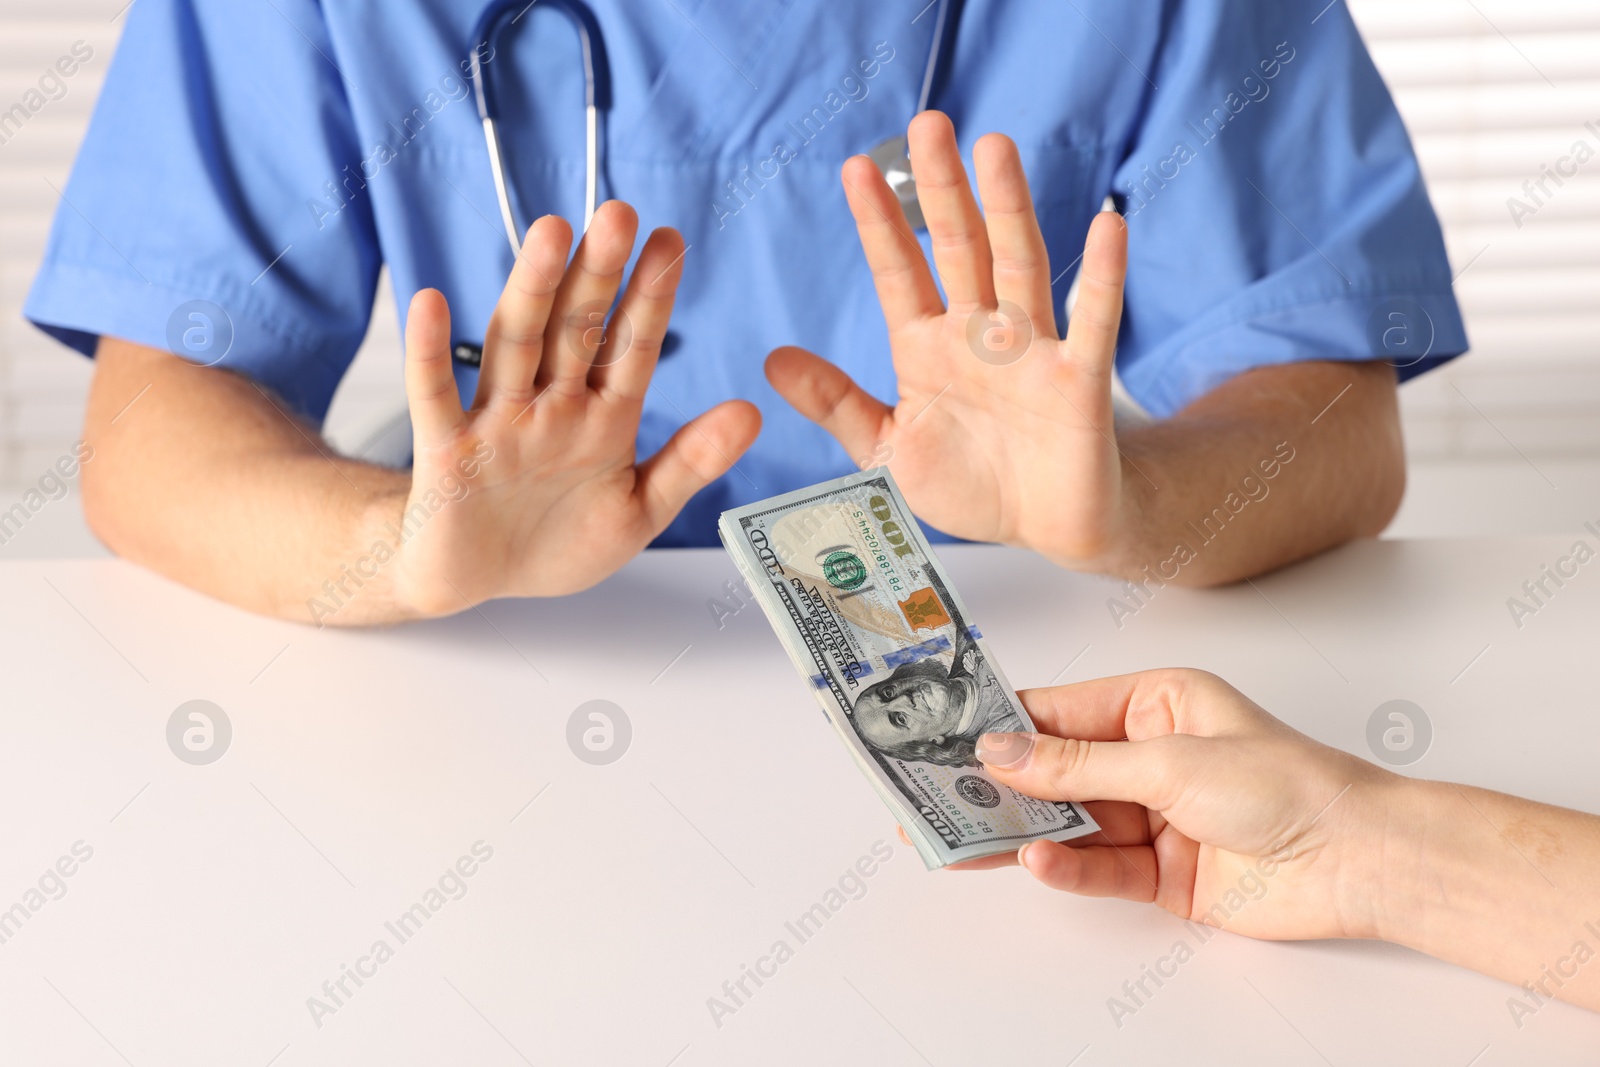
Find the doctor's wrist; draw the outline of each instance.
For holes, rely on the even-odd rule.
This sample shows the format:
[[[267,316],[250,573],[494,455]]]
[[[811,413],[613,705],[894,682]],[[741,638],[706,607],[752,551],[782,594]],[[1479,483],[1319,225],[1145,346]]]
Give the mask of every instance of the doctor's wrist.
[[[1127,457],[1121,457],[1120,482],[1104,504],[1095,540],[1070,546],[1057,544],[1031,546],[1055,562],[1070,569],[1109,576],[1135,583],[1146,582],[1160,556],[1159,542],[1170,552],[1162,537],[1153,535],[1156,507],[1149,485]],[[1150,464],[1141,459],[1138,466],[1149,471]]]
[[[448,616],[466,609],[472,603],[438,573],[437,552],[425,551],[419,538],[432,515],[414,489],[373,500],[367,509],[363,524],[373,553],[386,552],[390,557],[372,591],[375,595],[373,609],[381,612],[385,622],[399,622]],[[457,586],[466,582],[465,576],[457,575]]]
[[[318,626],[360,626],[390,623],[425,617],[429,614],[413,597],[414,583],[408,576],[403,561],[407,527],[405,515],[409,494],[409,479],[374,488],[347,510],[342,532],[331,539],[323,580],[303,607],[311,623]]]

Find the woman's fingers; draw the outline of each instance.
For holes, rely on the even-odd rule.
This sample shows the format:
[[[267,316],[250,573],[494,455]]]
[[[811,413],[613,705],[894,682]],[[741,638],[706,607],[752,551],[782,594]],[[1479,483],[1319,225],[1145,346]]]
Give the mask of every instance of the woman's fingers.
[[[1036,841],[1023,846],[1018,855],[1020,863],[1039,881],[1052,888],[1085,896],[1118,898],[1147,903],[1155,901],[1158,893],[1159,874],[1155,849],[1149,845],[1128,847],[1094,846],[1074,848],[1050,841]]]
[[[1141,674],[1128,674],[1045,688],[1019,691],[1019,695],[1038,731],[1062,737],[1074,737],[1086,740],[1113,741],[1129,737],[1128,710],[1140,683]]]
[[[1017,148],[1010,138],[993,132],[979,139],[973,150],[974,164],[993,261],[993,282],[996,299],[1017,305],[1031,322],[1033,335],[1053,339],[1057,338],[1050,275],[1049,258]]]
[[[1125,848],[1149,845],[1152,841],[1150,813],[1141,805],[1115,802],[1087,802],[1082,805],[1101,828],[1100,833],[1079,838],[1067,844],[1072,848],[1091,848],[1111,846]],[[946,869],[954,871],[987,870],[1018,864],[1017,851],[1013,850],[998,854],[952,864]],[[901,829],[901,839],[910,846],[910,840]]]
[[[405,384],[415,443],[420,448],[445,441],[466,421],[455,379],[450,344],[450,317],[445,297],[435,289],[424,289],[415,294],[409,306],[405,334]]]
[[[1120,846],[1149,843],[1151,836],[1150,816],[1146,808],[1139,804],[1113,801],[1091,801],[1081,804],[1100,827],[1100,833],[1076,840],[1075,845],[1113,844]]]
[[[955,872],[984,871],[1019,865],[1015,850],[975,859],[962,861],[948,865],[944,870]]]
[[[930,233],[935,263],[950,304],[963,315],[978,307],[994,307],[993,260],[984,219],[975,200],[960,155],[953,124],[944,114],[932,110],[920,113],[908,126],[908,144],[920,205]]]
[[[564,274],[572,238],[571,226],[557,216],[544,216],[530,227],[485,333],[475,409],[494,402],[510,410],[513,418],[533,399],[533,383],[543,355],[546,330],[553,301]]]
[[[1156,903],[1177,915],[1188,918],[1193,910],[1195,888],[1198,875],[1201,844],[1174,828],[1165,828],[1157,831],[1152,841],[1158,869],[1161,873]],[[1164,825],[1164,821],[1158,817],[1151,821]]]
[[[1270,716],[1227,682],[1209,672],[1173,667],[1019,692],[1020,697],[1040,732],[1092,741],[1112,741],[1124,738],[1140,741],[1175,733],[1207,736],[1257,727]]]
[[[840,175],[889,331],[893,333],[918,319],[941,314],[945,309],[919,242],[907,221],[897,198],[876,165],[867,156],[855,156],[845,162]]]
[[[864,391],[840,368],[816,355],[797,347],[783,347],[770,354],[766,364],[766,376],[775,389],[805,417],[817,423],[835,437],[853,458],[874,454],[894,410]]]
[[[594,356],[594,370],[588,378],[592,388],[637,401],[645,396],[665,338],[682,270],[685,248],[682,236],[672,228],[659,228],[651,234],[641,252],[619,306],[606,329],[605,340]]]
[[[759,411],[747,401],[727,401],[713,408],[680,428],[655,455],[639,466],[636,492],[647,523],[654,534],[665,528],[694,494],[729,470],[755,439],[761,423]]]
[[[1027,795],[1046,800],[1125,801],[1158,811],[1170,808],[1191,770],[1192,738],[1175,736],[1142,741],[1093,741],[1055,737],[1048,734],[984,734],[978,741],[977,754],[996,779]]]
[[[546,350],[534,382],[539,394],[552,387],[557,396],[571,396],[587,388],[587,379],[601,345],[605,342],[607,320],[637,234],[637,215],[632,207],[620,201],[607,201],[597,209],[557,293],[545,339]]]

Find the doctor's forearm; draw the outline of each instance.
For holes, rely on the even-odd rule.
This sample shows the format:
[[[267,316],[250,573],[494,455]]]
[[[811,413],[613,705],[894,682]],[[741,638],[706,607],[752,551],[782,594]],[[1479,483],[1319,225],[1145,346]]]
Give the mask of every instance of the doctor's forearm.
[[[1391,520],[1403,495],[1405,470],[1393,368],[1381,363],[1312,362],[1253,370],[1224,383],[1167,420],[1118,432],[1124,497],[1122,537],[1109,571],[1137,582],[1208,586],[1255,576],[1354,539],[1377,535]]]
[[[329,620],[336,623],[374,623],[401,618],[408,614],[391,600],[382,571],[355,590],[347,570],[380,535],[383,515],[400,516],[410,484],[406,474],[337,457],[311,428],[289,417],[283,403],[235,373],[193,366],[165,352],[106,337],[99,346],[85,423],[85,439],[95,448],[95,462],[83,468],[84,513],[95,534],[115,552],[189,586],[254,611],[308,622],[308,600],[328,597],[323,584],[344,582],[350,596]]]

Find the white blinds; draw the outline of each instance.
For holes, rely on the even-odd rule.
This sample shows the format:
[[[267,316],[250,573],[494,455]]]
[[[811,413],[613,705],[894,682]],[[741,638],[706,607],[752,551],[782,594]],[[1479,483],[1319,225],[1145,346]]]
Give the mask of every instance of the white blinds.
[[[1407,121],[1443,225],[1474,352],[1448,368],[1410,384],[1402,394],[1410,447],[1414,457],[1515,457],[1511,445],[1529,455],[1591,456],[1600,452],[1600,6],[1590,0],[1357,0],[1349,6]]]
[[[109,22],[122,2],[89,3],[84,0],[0,0],[0,144],[0,484],[34,479],[69,446],[78,434],[89,371],[83,360],[70,356],[21,319],[21,305],[41,250],[57,197],[46,181],[61,187],[99,88],[121,24]],[[60,99],[48,99],[18,127],[16,116],[4,121],[3,115],[38,87],[40,77],[80,39],[93,49],[93,57],[68,80]]]
[[[1600,4],[1592,0],[1356,0],[1349,5],[1409,124],[1444,225],[1475,350],[1468,358],[1407,386],[1402,395],[1409,443],[1414,457],[1514,457],[1507,440],[1529,455],[1600,455],[1600,155],[1535,203],[1522,188],[1562,162],[1581,138],[1600,154]],[[46,68],[82,39],[96,55],[0,149],[0,484],[32,478],[77,435],[89,367],[23,322],[19,311],[57,199],[46,180],[61,187],[114,47],[124,0],[0,0],[0,111],[19,101]],[[368,344],[341,393],[330,422],[365,422],[396,404],[399,369],[394,311],[385,298],[377,311]],[[1506,205],[1515,196],[1536,209],[1517,226]]]
[[[126,0],[0,0],[0,114],[19,103],[51,65],[81,40],[94,54],[65,84],[66,93],[48,101],[21,124],[0,122],[0,487],[32,481],[71,445],[79,434],[91,365],[24,321],[20,311],[44,245],[51,217],[65,181],[121,30]],[[364,350],[341,387],[329,420],[329,432],[339,444],[359,439],[366,427],[404,407],[399,334],[393,303],[385,280]]]

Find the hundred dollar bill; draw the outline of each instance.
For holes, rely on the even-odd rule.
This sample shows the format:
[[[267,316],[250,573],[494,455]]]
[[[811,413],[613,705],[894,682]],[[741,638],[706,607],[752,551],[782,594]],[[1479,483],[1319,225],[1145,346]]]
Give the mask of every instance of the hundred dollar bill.
[[[839,736],[914,843],[928,868],[1012,850],[1035,838],[1064,841],[1098,831],[1095,821],[1078,804],[1031,799],[992,779],[973,752],[984,732],[1031,731],[1034,726],[951,585],[886,469],[878,468],[725,512],[718,525],[722,540]]]

